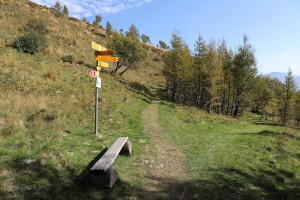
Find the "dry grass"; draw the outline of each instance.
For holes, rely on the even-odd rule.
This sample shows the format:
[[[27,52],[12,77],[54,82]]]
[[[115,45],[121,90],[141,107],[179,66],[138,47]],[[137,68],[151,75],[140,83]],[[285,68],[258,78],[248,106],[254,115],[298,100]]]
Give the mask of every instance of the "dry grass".
[[[57,48],[55,52],[56,57],[60,59],[64,56],[64,53],[62,49],[61,48]]]
[[[53,33],[58,33],[59,31],[59,27],[49,27],[48,30]]]
[[[17,58],[16,57],[14,54],[10,54],[6,56],[4,60],[4,63],[6,67],[11,68],[15,67]]]
[[[44,49],[42,53],[46,55],[53,55],[55,50],[54,50],[53,46],[48,46],[48,47]]]
[[[48,78],[54,81],[56,81],[57,77],[55,72],[53,70],[49,70],[49,72],[47,69],[46,73],[45,71],[43,76],[46,78]]]

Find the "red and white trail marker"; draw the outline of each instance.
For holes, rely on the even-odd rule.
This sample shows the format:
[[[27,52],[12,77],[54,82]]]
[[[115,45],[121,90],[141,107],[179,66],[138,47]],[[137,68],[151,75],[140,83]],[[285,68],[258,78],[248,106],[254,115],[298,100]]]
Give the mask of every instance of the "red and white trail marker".
[[[100,76],[100,72],[98,71],[91,71],[90,74],[91,77],[99,77]]]

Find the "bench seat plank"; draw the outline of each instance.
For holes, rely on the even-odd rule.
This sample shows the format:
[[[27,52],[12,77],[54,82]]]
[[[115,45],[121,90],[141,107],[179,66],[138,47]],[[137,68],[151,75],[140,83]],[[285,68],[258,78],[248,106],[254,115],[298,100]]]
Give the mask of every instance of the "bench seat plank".
[[[91,171],[101,171],[106,172],[108,169],[110,167],[117,157],[125,143],[127,142],[128,138],[129,137],[119,137],[114,143],[108,150],[95,164],[91,169]]]

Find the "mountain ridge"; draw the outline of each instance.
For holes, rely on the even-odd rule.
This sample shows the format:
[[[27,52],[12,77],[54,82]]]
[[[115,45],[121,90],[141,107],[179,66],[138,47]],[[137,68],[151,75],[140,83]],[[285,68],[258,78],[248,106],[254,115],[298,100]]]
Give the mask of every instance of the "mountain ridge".
[[[285,78],[287,75],[287,73],[281,72],[270,72],[270,73],[263,75],[266,76],[270,76],[272,78],[277,78],[283,83],[285,82]],[[300,76],[294,75],[293,74],[294,80],[295,82],[298,90],[300,90]]]

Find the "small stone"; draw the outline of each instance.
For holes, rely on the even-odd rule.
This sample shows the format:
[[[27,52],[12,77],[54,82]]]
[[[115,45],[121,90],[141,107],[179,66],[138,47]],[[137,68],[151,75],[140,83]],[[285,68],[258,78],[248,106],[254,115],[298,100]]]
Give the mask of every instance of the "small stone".
[[[0,118],[0,125],[4,125],[5,123],[5,119],[4,118]]]
[[[105,145],[102,144],[100,147],[103,149],[105,148]]]
[[[25,128],[24,122],[21,120],[18,121],[18,126],[21,128]]]
[[[40,163],[42,166],[46,165],[46,162],[43,158],[40,162]]]
[[[142,163],[144,164],[148,164],[150,162],[147,160],[143,160]]]
[[[36,159],[29,159],[25,160],[26,165],[27,164],[30,164],[36,161]]]

